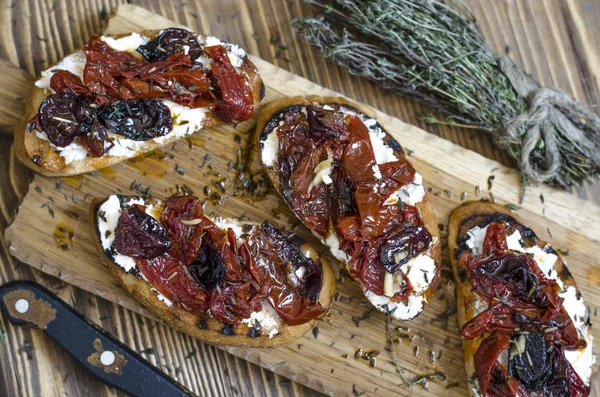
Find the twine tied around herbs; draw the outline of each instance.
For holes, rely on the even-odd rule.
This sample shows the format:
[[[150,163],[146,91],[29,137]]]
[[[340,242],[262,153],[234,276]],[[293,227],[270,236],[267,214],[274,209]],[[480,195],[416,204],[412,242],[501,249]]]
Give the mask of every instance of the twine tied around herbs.
[[[449,115],[446,121],[439,120],[432,114],[422,117],[427,123],[474,127],[490,133],[498,145],[517,161],[524,183],[533,182],[544,183],[565,188],[597,179],[600,174],[600,118],[561,91],[542,87],[507,58],[496,55],[487,45],[481,34],[473,14],[460,0],[303,0],[321,12],[315,17],[292,20],[295,29],[320,50],[321,54],[348,70],[351,74],[369,79],[388,91],[425,103],[433,110]]]
[[[571,180],[593,180],[589,175],[597,174],[600,169],[600,117],[584,107],[561,90],[540,87],[533,79],[506,57],[499,57],[499,66],[514,88],[527,104],[524,112],[507,121],[496,130],[495,141],[520,162],[520,169],[526,179],[534,182],[555,184],[564,187],[571,185]],[[570,168],[560,157],[569,156]]]

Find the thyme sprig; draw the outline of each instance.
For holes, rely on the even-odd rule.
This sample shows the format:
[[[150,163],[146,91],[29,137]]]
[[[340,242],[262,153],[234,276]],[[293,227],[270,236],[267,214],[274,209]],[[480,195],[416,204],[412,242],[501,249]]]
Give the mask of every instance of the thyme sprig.
[[[350,73],[373,80],[389,91],[418,100],[449,116],[447,120],[439,120],[431,115],[424,116],[426,122],[454,125],[463,124],[475,126],[494,135],[495,141],[517,160],[525,181],[543,182],[564,187],[594,180],[600,173],[600,119],[560,91],[542,88],[508,59],[496,55],[486,44],[469,9],[461,2],[449,0],[304,0],[322,12],[315,18],[302,18],[293,21],[294,27],[300,32],[328,58],[348,69]]]

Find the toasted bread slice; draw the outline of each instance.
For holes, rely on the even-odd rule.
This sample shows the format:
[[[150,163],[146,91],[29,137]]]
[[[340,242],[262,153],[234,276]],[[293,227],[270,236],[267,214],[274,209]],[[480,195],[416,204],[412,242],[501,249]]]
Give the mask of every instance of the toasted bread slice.
[[[268,104],[261,110],[257,124],[257,129],[263,162],[267,172],[274,186],[279,193],[283,195],[279,173],[279,166],[275,147],[277,143],[275,130],[279,124],[279,117],[290,110],[297,111],[309,105],[340,106],[369,120],[373,128],[377,128],[384,137],[380,139],[387,150],[391,149],[397,158],[403,157],[404,153],[400,144],[380,126],[376,120],[358,108],[357,105],[341,97],[330,97],[310,96],[306,97],[289,97],[274,101]],[[431,299],[440,279],[441,248],[438,228],[433,208],[424,188],[423,197],[415,203],[423,223],[432,238],[429,248],[421,254],[432,259],[434,270],[426,277],[428,285],[423,291],[410,296],[406,304],[399,302],[391,301],[387,296],[374,294],[366,288],[362,281],[358,279],[365,295],[378,310],[389,313],[396,318],[402,320],[409,320],[421,313],[426,305]],[[339,248],[340,241],[335,231],[335,228],[330,218],[329,229],[326,237],[321,236],[313,231],[331,251],[334,256],[347,266],[350,259],[348,255]]]
[[[253,316],[236,325],[220,322],[208,313],[200,315],[193,314],[175,302],[172,302],[158,291],[137,268],[131,257],[125,257],[114,250],[114,243],[105,244],[103,236],[114,235],[117,222],[121,209],[133,203],[146,206],[146,211],[154,217],[160,218],[164,202],[153,198],[129,197],[114,195],[103,199],[95,199],[90,208],[90,221],[92,232],[96,237],[95,244],[102,261],[123,288],[151,312],[164,321],[170,326],[195,338],[216,344],[255,347],[269,347],[287,345],[302,336],[314,326],[316,319],[297,325],[288,325],[278,317],[276,311],[264,300],[262,312],[252,312]],[[332,304],[335,291],[335,276],[333,270],[319,255],[316,250],[304,242],[299,248],[303,255],[321,265],[322,273],[321,285],[318,294],[317,303],[325,309],[320,318]],[[238,240],[257,228],[256,224],[239,223],[235,220],[219,218],[215,222],[226,234],[229,227],[233,230]]]
[[[459,259],[464,252],[473,252],[473,249],[478,249],[477,245],[483,243],[486,228],[491,219],[502,220],[514,225],[519,232],[519,236],[526,237],[533,242],[529,250],[539,267],[543,267],[550,278],[555,279],[562,290],[558,295],[566,299],[563,305],[573,319],[580,337],[588,342],[586,348],[570,352],[566,357],[587,386],[589,386],[593,362],[591,325],[589,321],[589,315],[572,276],[567,267],[564,256],[558,251],[553,250],[550,245],[536,237],[534,232],[521,223],[512,213],[502,206],[484,201],[474,201],[465,203],[453,210],[449,218],[448,231],[448,245],[452,267],[457,287],[457,299],[459,326],[460,328],[488,307],[486,301],[474,292],[469,279],[466,275],[464,265]],[[472,396],[482,396],[475,368],[474,357],[481,343],[489,334],[485,333],[479,337],[463,340],[466,371],[469,382],[469,389]],[[518,251],[522,253],[526,247],[522,246]],[[467,234],[471,231],[472,235]]]
[[[44,175],[53,176],[64,176],[85,173],[113,165],[122,161],[170,144],[183,137],[205,128],[215,127],[226,123],[211,112],[208,108],[193,109],[197,113],[191,114],[190,108],[180,105],[171,108],[174,126],[186,126],[186,130],[176,134],[174,132],[160,138],[143,141],[136,141],[135,146],[129,143],[121,145],[118,141],[121,150],[98,157],[86,156],[85,149],[77,145],[62,153],[36,130],[28,131],[28,124],[37,114],[41,103],[52,93],[49,87],[50,76],[57,70],[63,69],[73,71],[77,74],[82,73],[85,62],[85,58],[82,49],[70,55],[54,66],[43,72],[25,105],[25,113],[15,132],[14,151],[18,158],[31,169]],[[238,51],[238,59],[239,64],[236,68],[240,73],[248,78],[254,102],[255,109],[265,94],[265,87],[256,67],[239,47],[234,46]],[[159,34],[161,30],[149,30],[138,33],[122,34],[107,38],[116,40],[136,36],[151,39]],[[209,36],[196,35],[200,38],[215,39]],[[136,49],[129,49],[134,54]],[[171,101],[170,105],[177,105]],[[228,43],[222,44],[230,47]]]

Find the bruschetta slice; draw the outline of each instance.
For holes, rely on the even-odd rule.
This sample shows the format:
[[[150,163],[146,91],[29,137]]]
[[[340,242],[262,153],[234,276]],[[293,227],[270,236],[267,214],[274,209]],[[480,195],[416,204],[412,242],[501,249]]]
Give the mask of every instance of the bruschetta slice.
[[[241,48],[215,38],[176,28],[127,34],[111,37],[94,35],[81,50],[70,55],[41,74],[26,105],[24,118],[15,132],[15,154],[30,168],[45,175],[70,175],[93,171],[158,148],[206,127],[212,127],[227,123],[238,123],[250,118],[264,95],[264,86],[256,68]]]
[[[174,196],[164,200],[131,196],[112,195],[107,198],[94,200],[90,209],[91,224],[99,254],[103,262],[127,292],[131,294],[144,306],[171,326],[196,338],[217,344],[247,346],[277,346],[289,344],[310,330],[317,319],[325,315],[332,302],[335,289],[335,276],[329,265],[321,259],[316,251],[293,234],[277,229],[267,221],[261,225],[240,223],[233,219],[209,218],[203,214],[201,200],[194,196]]]
[[[329,247],[333,255],[346,265],[351,276],[360,283],[365,295],[374,306],[400,320],[409,320],[421,313],[435,290],[439,280],[440,246],[437,223],[421,177],[408,161],[400,144],[389,135],[378,122],[342,98],[298,97],[282,99],[269,104],[260,113],[257,126],[260,143],[262,161],[273,184],[300,220]]]
[[[481,201],[464,203],[450,214],[448,243],[453,270],[457,285],[458,318],[461,335],[464,339],[464,353],[470,391],[472,396],[551,396],[558,397],[589,396],[593,361],[592,334],[589,312],[561,253],[536,236],[535,232],[523,224],[502,206]]]

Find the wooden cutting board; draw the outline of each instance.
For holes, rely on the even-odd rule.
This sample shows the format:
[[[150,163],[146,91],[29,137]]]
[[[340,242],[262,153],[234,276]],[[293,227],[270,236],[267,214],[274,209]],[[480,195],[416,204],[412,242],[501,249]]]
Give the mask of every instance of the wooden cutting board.
[[[228,127],[205,130],[151,155],[126,162],[90,175],[57,179],[35,176],[6,235],[11,253],[23,262],[142,314],[151,315],[117,285],[98,259],[89,228],[87,213],[91,198],[104,196],[114,193],[135,194],[134,190],[151,189],[153,196],[164,197],[187,188],[203,198],[207,186],[213,193],[229,198],[219,210],[218,215],[236,217],[243,215],[253,221],[270,220],[280,227],[292,229],[315,246],[339,269],[339,265],[328,252],[304,227],[300,226],[281,198],[271,191],[264,195],[231,194],[238,174],[238,154],[250,153],[245,171],[259,181],[264,172],[258,158],[252,119],[236,128]],[[468,386],[463,364],[461,342],[457,332],[454,286],[445,270],[445,279],[425,312],[413,321],[403,323],[394,321],[392,329],[399,341],[396,346],[399,365],[408,379],[421,375],[441,374],[437,378],[428,382],[430,393],[420,385],[404,386],[395,368],[386,333],[384,315],[373,312],[355,283],[342,273],[338,285],[340,300],[334,303],[330,317],[318,323],[319,334],[309,334],[288,347],[272,349],[223,348],[230,352],[320,391],[333,395],[370,395],[461,396],[466,394]],[[499,203],[518,205],[516,214],[556,248],[571,249],[567,260],[592,313],[592,323],[600,301],[600,272],[597,266],[597,250],[600,238],[600,209],[567,193],[546,187],[528,188],[522,204],[518,204],[521,193],[520,178],[517,172],[394,118],[364,106],[375,114],[381,123],[410,153],[411,162],[423,176],[435,207],[443,239],[446,234],[445,226],[450,211],[465,199],[495,198]],[[340,95],[252,56],[268,87],[264,103],[286,95]],[[106,34],[163,28],[177,25],[167,19],[132,5],[122,5],[109,19]],[[353,357],[359,348],[364,352],[379,351],[375,367],[371,367],[368,360]],[[216,199],[207,206],[207,213],[218,207]],[[495,176],[490,190],[487,183],[490,175]],[[600,341],[600,332],[597,326],[593,333]],[[73,233],[72,244],[64,236]],[[226,192],[219,191],[222,180]],[[448,267],[446,251],[443,266]]]

